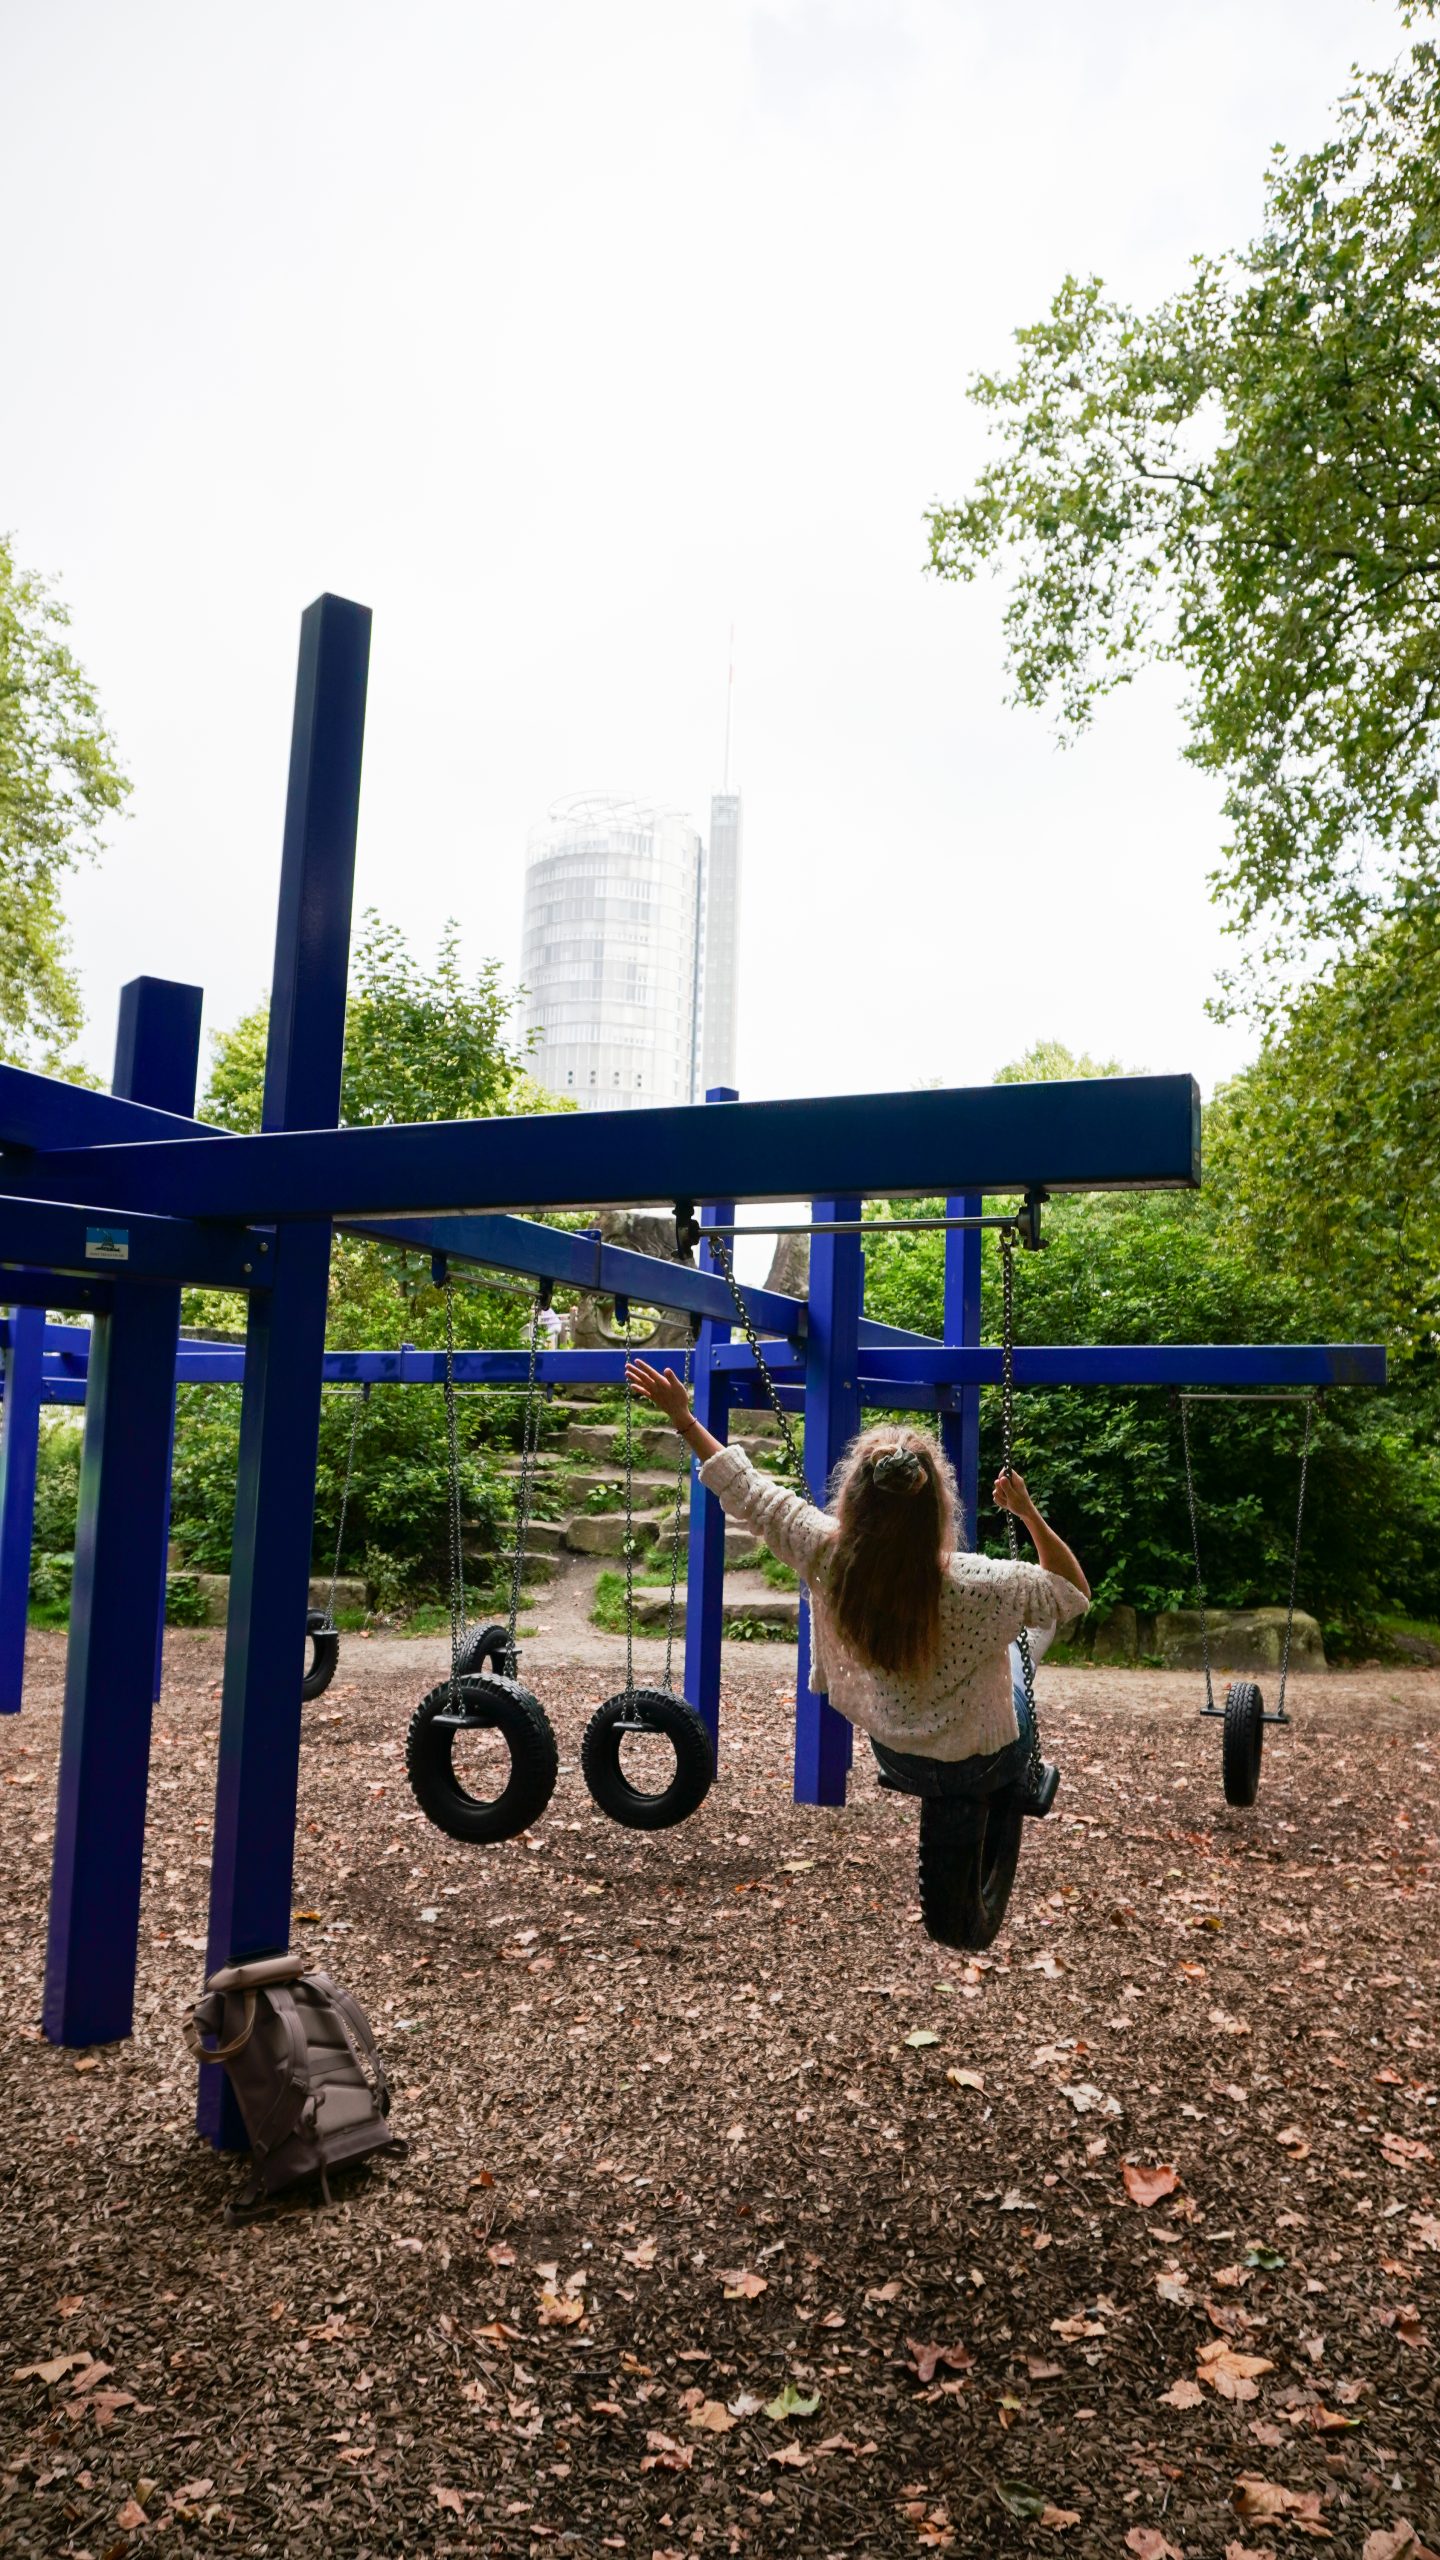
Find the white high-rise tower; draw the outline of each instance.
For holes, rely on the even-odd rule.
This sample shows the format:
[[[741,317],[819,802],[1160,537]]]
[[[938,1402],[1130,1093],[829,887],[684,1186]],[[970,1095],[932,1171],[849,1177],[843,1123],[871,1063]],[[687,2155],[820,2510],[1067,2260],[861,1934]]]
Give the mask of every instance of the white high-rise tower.
[[[697,830],[681,815],[624,799],[584,796],[557,804],[528,838],[522,949],[525,1024],[541,1034],[533,1069],[544,1088],[573,1098],[582,1109],[639,1108],[690,1101],[697,1083],[702,846]]]

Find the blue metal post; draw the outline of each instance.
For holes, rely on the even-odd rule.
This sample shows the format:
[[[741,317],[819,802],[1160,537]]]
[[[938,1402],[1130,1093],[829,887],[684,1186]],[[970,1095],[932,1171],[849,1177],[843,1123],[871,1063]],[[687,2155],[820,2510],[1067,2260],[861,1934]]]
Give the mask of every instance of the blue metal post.
[[[4,1364],[3,1436],[0,1440],[0,1715],[20,1712],[22,1700],[41,1409],[45,1310],[37,1307],[12,1308]]]
[[[96,1318],[88,1377],[57,1805],[42,2024],[51,2041],[72,2045],[109,2041],[132,2031],[157,1617],[163,1601],[170,1439],[180,1300],[177,1285],[116,1283],[112,1310]],[[202,1001],[200,989],[144,977],[122,989],[114,1079],[116,1093],[173,1112],[193,1111]]]
[[[981,1338],[982,1236],[979,1230],[957,1230],[945,1235],[943,1340],[948,1344],[978,1345]],[[959,1485],[966,1545],[974,1547],[978,1534],[980,1388],[976,1385],[961,1388],[959,1412],[942,1416],[941,1438]],[[968,1193],[946,1199],[946,1215],[954,1218],[982,1215],[982,1196]]]
[[[155,1704],[159,1704],[162,1695],[168,1587],[168,1561],[170,1522],[173,1497],[173,1476],[176,1410],[175,1398],[172,1392],[169,1457],[167,1461],[164,1527],[162,1541],[162,1567],[160,1587],[160,1602],[156,1623],[152,1697]]]
[[[823,1505],[830,1475],[845,1446],[861,1426],[858,1349],[864,1271],[862,1238],[852,1235],[816,1235],[811,1242],[809,1313],[805,1368],[804,1457],[811,1499]],[[852,1753],[852,1729],[822,1694],[809,1690],[810,1628],[808,1605],[802,1605],[797,1692],[794,1797],[800,1803],[843,1805]],[[860,1202],[850,1197],[814,1200],[811,1214],[816,1221],[854,1219],[860,1216]]]
[[[687,1572],[685,1694],[705,1722],[718,1749],[724,1568],[724,1515],[692,1469]],[[729,1324],[707,1318],[700,1325],[695,1351],[693,1405],[696,1419],[720,1441],[729,1439],[729,1379],[712,1365],[713,1349],[732,1338]],[[704,1225],[733,1223],[734,1203],[720,1202],[708,1204],[701,1215]],[[707,1090],[706,1103],[734,1102],[739,1096],[733,1088],[718,1087]],[[701,1268],[713,1272],[717,1267],[709,1247],[701,1243]]]
[[[276,1239],[272,1288],[251,1300],[247,1330],[231,1587],[222,1703],[207,1971],[227,1962],[289,1945],[306,1606],[310,1571],[330,1245],[329,1222],[283,1228]],[[339,1117],[345,1005],[371,617],[360,605],[327,595],[309,608],[302,623],[266,1068],[264,1124],[266,1131],[334,1128]],[[221,2071],[200,2073],[199,2128],[221,2147],[244,2148],[245,2136]]]

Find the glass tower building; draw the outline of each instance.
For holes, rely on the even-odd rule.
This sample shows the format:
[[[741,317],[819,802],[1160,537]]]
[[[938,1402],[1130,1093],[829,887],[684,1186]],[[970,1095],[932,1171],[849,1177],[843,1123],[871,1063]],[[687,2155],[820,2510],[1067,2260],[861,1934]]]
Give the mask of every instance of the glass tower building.
[[[528,839],[522,942],[525,1027],[540,1034],[531,1069],[542,1086],[588,1109],[643,1108],[700,1099],[707,1083],[733,1081],[739,838],[738,794],[714,801],[711,819],[724,810],[724,854],[708,860],[698,832],[681,813],[618,798],[584,796],[556,804]]]

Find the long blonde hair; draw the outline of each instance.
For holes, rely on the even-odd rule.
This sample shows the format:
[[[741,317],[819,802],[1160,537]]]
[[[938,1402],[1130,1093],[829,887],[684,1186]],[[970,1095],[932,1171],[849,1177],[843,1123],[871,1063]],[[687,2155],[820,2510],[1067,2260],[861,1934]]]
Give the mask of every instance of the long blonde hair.
[[[831,1500],[840,1528],[828,1562],[824,1585],[838,1633],[848,1652],[868,1668],[914,1677],[923,1675],[933,1667],[939,1647],[941,1591],[948,1561],[962,1535],[958,1497],[953,1473],[941,1447],[930,1435],[905,1426],[881,1425],[860,1433],[844,1453],[832,1481]]]

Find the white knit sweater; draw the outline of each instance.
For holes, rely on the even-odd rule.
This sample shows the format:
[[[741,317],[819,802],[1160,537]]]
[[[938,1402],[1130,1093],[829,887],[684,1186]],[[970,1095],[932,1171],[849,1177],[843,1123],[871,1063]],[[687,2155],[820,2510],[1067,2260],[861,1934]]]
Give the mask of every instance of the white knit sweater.
[[[808,1589],[812,1615],[810,1684],[847,1718],[893,1749],[950,1761],[999,1750],[1018,1736],[1007,1649],[1025,1626],[1047,1637],[1089,1605],[1074,1584],[1037,1566],[959,1552],[952,1557],[941,1596],[940,1648],[934,1668],[922,1679],[868,1669],[846,1656],[825,1596],[826,1556],[838,1533],[838,1521],[755,1468],[742,1450],[725,1448],[702,1463],[700,1477],[728,1514],[750,1525],[775,1555],[795,1569]]]

